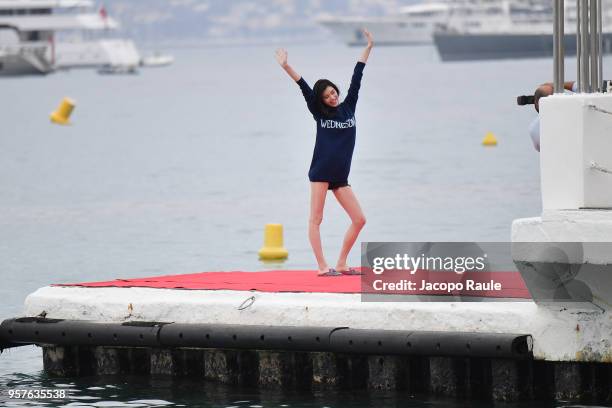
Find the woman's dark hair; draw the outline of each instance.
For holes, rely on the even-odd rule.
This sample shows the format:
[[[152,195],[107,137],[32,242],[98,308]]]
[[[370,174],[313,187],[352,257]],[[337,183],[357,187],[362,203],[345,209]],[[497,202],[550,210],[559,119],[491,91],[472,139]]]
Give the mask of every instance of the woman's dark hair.
[[[329,86],[335,89],[338,95],[340,95],[339,89],[335,84],[330,81],[326,79],[320,79],[314,84],[313,91],[315,98],[315,105],[318,111],[325,117],[333,117],[336,111],[336,108],[326,105],[323,101],[323,94],[325,90]]]

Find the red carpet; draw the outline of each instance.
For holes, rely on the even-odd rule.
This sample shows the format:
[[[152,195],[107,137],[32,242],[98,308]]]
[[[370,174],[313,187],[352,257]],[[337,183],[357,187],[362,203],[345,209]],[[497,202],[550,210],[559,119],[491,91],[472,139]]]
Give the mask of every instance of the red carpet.
[[[57,285],[61,286],[112,287],[139,287],[208,290],[228,290],[245,291],[254,290],[264,292],[313,292],[336,293],[360,293],[360,276],[318,277],[316,271],[280,270],[279,271],[251,272],[234,271],[230,272],[206,272],[190,274],[161,276],[144,278],[126,279],[119,279],[111,281],[69,284]]]
[[[261,272],[206,272],[190,274],[161,276],[130,279],[117,279],[112,281],[64,284],[53,285],[56,286],[103,287],[140,287],[174,289],[209,290],[223,290],[273,292],[307,292],[330,293],[376,293],[372,288],[372,281],[381,277],[370,274],[364,277],[358,276],[318,277],[316,271],[298,270],[278,270]],[[429,281],[448,282],[466,281],[464,279],[478,277],[479,282],[494,279],[502,284],[503,289],[498,291],[483,291],[467,293],[463,291],[451,293],[455,295],[466,295],[490,297],[519,298],[531,298],[519,272],[500,272],[458,275],[454,273],[431,273],[419,271],[416,276],[405,275],[401,277],[412,279],[418,282],[423,278]],[[421,291],[417,290],[409,293],[404,291],[395,293],[421,295],[448,295],[441,291]]]

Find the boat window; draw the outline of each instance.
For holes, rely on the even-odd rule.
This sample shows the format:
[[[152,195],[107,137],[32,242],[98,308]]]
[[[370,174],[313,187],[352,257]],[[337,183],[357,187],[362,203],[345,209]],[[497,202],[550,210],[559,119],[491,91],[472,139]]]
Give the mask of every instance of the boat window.
[[[31,31],[33,32],[28,32],[27,36],[27,40],[30,41],[40,41],[40,32],[36,31]]]
[[[3,64],[4,63],[0,62],[0,71],[3,70]]]
[[[503,13],[505,11],[501,8],[497,7],[490,7],[488,11],[489,14],[499,13]]]
[[[51,9],[47,9],[42,8],[38,9],[32,9],[30,12],[30,14],[37,15],[51,14]]]
[[[11,10],[0,10],[0,15],[12,15],[13,13],[13,11]]]
[[[423,28],[427,25],[425,23],[421,22],[416,22],[412,24],[413,27],[418,28]]]
[[[415,17],[429,17],[433,16],[435,12],[429,11],[424,11],[420,12],[416,12],[410,14]]]

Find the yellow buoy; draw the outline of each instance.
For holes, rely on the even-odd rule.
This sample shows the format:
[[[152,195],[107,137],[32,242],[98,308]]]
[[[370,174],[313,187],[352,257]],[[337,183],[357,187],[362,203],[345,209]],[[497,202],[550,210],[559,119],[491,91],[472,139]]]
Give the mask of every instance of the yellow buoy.
[[[284,248],[283,237],[283,228],[282,224],[268,224],[265,226],[264,241],[264,246],[259,251],[259,257],[263,260],[267,260],[286,259],[288,256],[288,251]]]
[[[497,144],[497,140],[495,136],[492,132],[488,132],[485,136],[482,142],[482,145],[485,146],[496,146]]]
[[[75,101],[70,98],[65,97],[61,102],[57,110],[53,112],[50,116],[51,121],[57,124],[66,125],[70,124],[69,119],[75,106]]]

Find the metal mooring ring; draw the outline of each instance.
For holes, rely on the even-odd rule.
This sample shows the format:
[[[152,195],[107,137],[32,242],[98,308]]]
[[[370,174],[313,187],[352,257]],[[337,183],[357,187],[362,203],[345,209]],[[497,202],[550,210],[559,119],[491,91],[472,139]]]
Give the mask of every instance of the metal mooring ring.
[[[237,309],[239,310],[243,310],[248,308],[253,305],[254,301],[255,303],[255,298],[256,297],[252,296],[243,301],[238,307]]]

